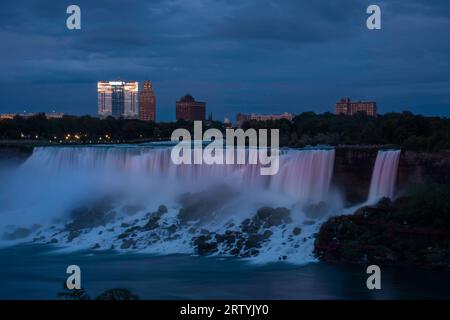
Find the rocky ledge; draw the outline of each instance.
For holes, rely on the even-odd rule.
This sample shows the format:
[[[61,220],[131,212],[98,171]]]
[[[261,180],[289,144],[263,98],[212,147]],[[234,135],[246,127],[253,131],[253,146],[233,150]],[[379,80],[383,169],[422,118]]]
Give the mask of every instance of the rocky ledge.
[[[211,192],[218,191],[213,188],[201,192],[182,195],[178,206],[167,207],[161,204],[154,212],[149,212],[147,207],[126,203],[114,203],[114,197],[107,197],[92,204],[74,209],[66,220],[57,221],[46,227],[35,225],[30,228],[17,228],[11,225],[1,238],[5,240],[13,240],[30,241],[36,243],[57,245],[98,250],[143,251],[154,253],[180,253],[248,258],[255,257],[262,259],[270,256],[270,260],[295,261],[300,252],[309,252],[308,257],[313,258],[311,254],[314,234],[322,221],[321,214],[325,208],[323,204],[308,207],[308,219],[294,219],[290,209],[282,207],[262,207],[251,213],[222,219],[219,212],[227,201],[236,196],[232,190],[221,186],[220,197],[211,197]]]
[[[450,269],[450,186],[436,185],[422,188],[393,202],[388,199],[382,199],[377,205],[363,207],[359,209],[352,215],[339,216],[332,218],[322,225],[316,239],[314,253],[321,261],[356,263],[372,263],[382,265],[413,265],[423,267]]]

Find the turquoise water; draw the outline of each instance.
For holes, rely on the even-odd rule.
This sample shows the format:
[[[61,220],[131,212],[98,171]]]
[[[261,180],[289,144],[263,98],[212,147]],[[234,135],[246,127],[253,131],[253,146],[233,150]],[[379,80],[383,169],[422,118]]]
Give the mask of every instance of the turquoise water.
[[[450,272],[396,268],[382,268],[382,289],[378,291],[369,291],[365,285],[366,281],[365,266],[332,265],[323,263],[316,263],[303,266],[295,266],[281,263],[259,266],[237,259],[210,258],[182,255],[155,256],[138,254],[119,254],[112,252],[96,252],[86,251],[74,253],[65,253],[57,252],[50,246],[23,245],[0,249],[0,299],[55,299],[67,277],[65,270],[69,264],[78,264],[82,271],[82,285],[92,297],[105,290],[116,287],[129,288],[143,299],[387,299],[450,298]]]

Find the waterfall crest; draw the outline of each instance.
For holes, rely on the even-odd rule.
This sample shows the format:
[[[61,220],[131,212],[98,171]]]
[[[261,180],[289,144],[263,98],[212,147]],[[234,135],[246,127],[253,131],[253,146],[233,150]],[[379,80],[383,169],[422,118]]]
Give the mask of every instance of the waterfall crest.
[[[368,202],[372,203],[384,197],[393,198],[395,194],[395,187],[397,175],[399,161],[401,150],[380,150],[378,153],[372,175],[371,181]]]
[[[46,147],[35,148],[37,149],[23,166],[31,171],[36,170],[55,172],[79,171],[86,172],[118,173],[142,178],[155,179],[163,179],[172,183],[193,182],[200,184],[227,182],[240,186],[254,188],[261,188],[288,194],[295,198],[302,203],[315,203],[327,200],[333,171],[335,153],[334,149],[320,149],[286,150],[280,154],[280,170],[275,176],[260,176],[259,164],[226,164],[176,165],[172,163],[170,156],[171,148],[123,147],[64,147],[60,148]]]

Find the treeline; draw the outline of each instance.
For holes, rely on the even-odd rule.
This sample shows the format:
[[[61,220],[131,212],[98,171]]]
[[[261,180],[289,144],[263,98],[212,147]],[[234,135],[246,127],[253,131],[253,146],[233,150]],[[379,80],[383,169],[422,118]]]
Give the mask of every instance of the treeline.
[[[364,114],[358,114],[353,116],[337,115],[327,113],[318,115],[312,112],[305,112],[295,117],[292,122],[285,120],[270,121],[264,122],[250,121],[243,124],[242,129],[254,128],[259,129],[280,129],[280,146],[298,147],[321,144],[336,145],[346,144],[351,145],[365,144],[394,145],[408,149],[429,151],[450,150],[450,119],[438,117],[427,117],[406,112],[400,113],[390,113],[377,117],[371,117]],[[47,119],[43,113],[35,116],[24,118],[17,116],[13,119],[0,120],[0,139],[18,140],[23,139],[33,139],[63,141],[75,139],[80,142],[99,142],[97,141],[126,142],[144,140],[162,140],[169,139],[173,131],[178,128],[185,128],[192,132],[192,122],[182,121],[162,123],[146,122],[137,120],[108,118],[104,119],[88,116],[65,116],[60,119]],[[214,122],[209,126],[225,130],[220,122]]]
[[[105,142],[130,141],[144,139],[170,139],[171,133],[177,128],[189,128],[193,125],[189,122],[181,121],[170,123],[158,123],[127,119],[117,119],[110,117],[104,119],[88,116],[65,116],[61,118],[53,119],[47,119],[44,114],[40,114],[33,116],[24,118],[17,115],[14,119],[0,120],[0,139],[9,139],[13,140],[24,139],[31,139],[65,141],[68,140],[72,141],[77,140],[81,142],[97,141],[101,140]]]
[[[432,152],[442,150],[450,150],[450,118],[427,117],[406,112],[400,113],[388,113],[382,116],[374,117],[368,116],[362,113],[353,116],[337,115],[329,113],[318,115],[312,112],[306,112],[295,117],[292,122],[285,120],[262,122],[251,121],[244,123],[243,129],[252,128],[280,128],[280,145],[294,147],[301,147],[307,145],[327,144],[332,145],[357,145],[362,144],[393,145],[412,150],[420,150]]]

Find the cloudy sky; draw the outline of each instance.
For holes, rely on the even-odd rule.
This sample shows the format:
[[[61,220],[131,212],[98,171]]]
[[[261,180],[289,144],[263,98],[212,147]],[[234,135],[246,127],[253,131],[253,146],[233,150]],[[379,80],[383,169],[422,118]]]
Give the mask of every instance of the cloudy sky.
[[[364,100],[377,100],[381,112],[409,110],[416,113],[450,116],[450,1],[446,0],[243,0],[70,0],[2,0],[0,15],[0,112],[43,111],[55,110],[73,114],[97,114],[96,81],[101,80],[123,79],[140,81],[147,79],[153,81],[157,99],[157,116],[159,120],[172,120],[175,115],[175,101],[186,92],[207,103],[207,112],[212,112],[214,117],[221,120],[226,116],[234,119],[236,112],[277,113],[287,111],[295,113],[306,111],[324,112],[332,110],[334,102],[344,96]],[[382,31],[371,31],[366,28],[366,9],[369,4],[378,4],[382,10]],[[81,30],[71,31],[66,28],[66,7],[74,3],[81,7]]]

